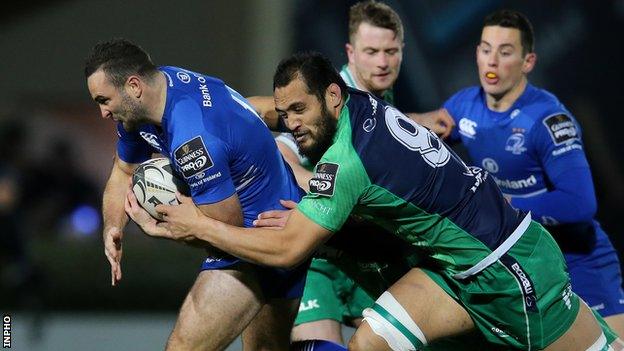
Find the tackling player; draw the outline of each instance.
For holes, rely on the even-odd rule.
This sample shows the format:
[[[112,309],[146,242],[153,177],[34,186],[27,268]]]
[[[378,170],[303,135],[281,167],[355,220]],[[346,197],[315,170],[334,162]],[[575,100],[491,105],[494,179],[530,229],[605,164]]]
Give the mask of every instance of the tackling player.
[[[341,76],[348,86],[371,93],[389,103],[394,105],[394,96],[392,88],[399,75],[403,55],[404,37],[403,23],[397,13],[386,4],[374,1],[363,1],[351,6],[349,13],[349,42],[344,45],[349,60],[340,71]],[[360,287],[332,262],[318,257],[313,259],[306,280],[306,285],[292,335],[293,340],[323,339],[343,344],[341,324],[356,327],[360,324],[363,309],[373,305],[374,300]],[[291,133],[283,133],[276,138],[280,151],[295,173],[299,185],[308,192],[308,183],[312,176],[313,165],[306,157],[301,156],[296,142]],[[366,238],[371,235],[377,236],[377,232],[384,230],[371,223],[349,220],[336,239],[343,238],[347,235],[357,235],[363,239],[359,242],[370,242]],[[439,134],[447,136],[450,132],[454,120],[443,115],[444,119],[432,121],[426,125]],[[271,97],[266,110],[274,110],[274,105]],[[377,270],[381,268],[369,262],[369,270]],[[358,245],[352,241],[349,244],[354,251]],[[422,124],[429,121],[417,120]],[[267,112],[259,111],[263,116]]]
[[[403,41],[403,27],[399,17],[389,6],[381,3],[367,1],[354,4],[349,10],[349,42],[345,45],[349,62],[342,67],[340,74],[347,84],[351,87],[370,92],[390,103],[394,103],[392,87],[398,76],[402,59]],[[293,340],[320,339],[343,343],[341,324],[357,327],[361,322],[362,310],[373,305],[374,301],[368,294],[334,264],[325,259],[315,257],[312,261],[306,280],[306,285],[292,335]],[[280,150],[293,169],[301,187],[308,191],[308,183],[312,176],[312,165],[307,158],[300,156],[296,142],[290,133],[284,133],[276,138]],[[348,232],[364,236],[362,229],[354,228],[356,224],[351,223],[351,228],[343,228],[344,236]]]

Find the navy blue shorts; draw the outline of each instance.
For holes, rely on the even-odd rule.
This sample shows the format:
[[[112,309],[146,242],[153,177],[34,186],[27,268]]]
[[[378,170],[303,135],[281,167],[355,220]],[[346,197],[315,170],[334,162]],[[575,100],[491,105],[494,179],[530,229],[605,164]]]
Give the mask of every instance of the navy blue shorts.
[[[578,294],[588,305],[603,317],[624,313],[624,293],[622,289],[622,279],[620,265],[618,258],[617,253],[606,234],[599,225],[596,225],[596,246],[590,254],[580,254],[564,253],[571,280],[572,290]]]
[[[302,296],[308,269],[310,264],[310,259],[291,270],[251,264],[254,268],[265,299],[290,299],[299,298]],[[208,270],[227,269],[239,263],[244,261],[240,259],[230,256],[216,258],[210,257],[205,259],[201,266],[201,270]]]

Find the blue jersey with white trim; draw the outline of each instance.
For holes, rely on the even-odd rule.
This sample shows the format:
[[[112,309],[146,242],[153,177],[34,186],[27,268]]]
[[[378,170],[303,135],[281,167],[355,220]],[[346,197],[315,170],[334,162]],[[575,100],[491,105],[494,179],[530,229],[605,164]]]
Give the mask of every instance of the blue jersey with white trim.
[[[450,98],[444,105],[446,109],[456,122],[458,127],[453,132],[451,140],[460,139],[466,147],[473,162],[487,170],[493,177],[503,193],[513,196],[526,197],[549,191],[551,186],[551,179],[555,179],[567,168],[588,167],[581,140],[581,130],[575,119],[554,95],[528,84],[524,92],[516,101],[511,108],[504,112],[491,111],[487,106],[483,89],[479,87],[473,87],[462,90]]]
[[[278,199],[290,199],[297,201],[301,194],[292,173],[279,153],[271,133],[255,111],[241,95],[218,79],[180,68],[167,66],[159,69],[167,78],[167,97],[161,127],[149,124],[142,125],[134,132],[125,131],[122,124],[118,124],[119,139],[117,145],[117,150],[121,159],[130,163],[140,163],[150,158],[152,153],[160,153],[170,158],[177,172],[189,185],[194,202],[199,205],[216,203],[230,197],[236,192],[240,201],[246,226],[250,226],[260,212],[270,209],[282,209]]]
[[[463,142],[475,164],[481,165],[490,172],[504,193],[512,196],[511,205],[524,210],[531,210],[535,219],[545,224],[563,251],[570,273],[573,290],[603,316],[610,316],[624,312],[621,274],[617,254],[607,235],[593,217],[597,208],[591,173],[583,149],[580,127],[568,110],[550,93],[528,84],[525,90],[508,111],[498,113],[488,109],[483,89],[476,87],[461,90],[443,105],[459,126],[450,138]]]
[[[489,172],[504,193],[511,196],[513,205],[533,212],[536,219],[546,225],[556,225],[550,229],[557,236],[556,230],[563,229],[578,240],[581,236],[587,237],[589,246],[593,246],[593,231],[598,229],[598,223],[592,220],[595,210],[595,196],[588,163],[584,153],[580,127],[574,117],[551,93],[528,84],[524,92],[506,112],[491,111],[487,106],[483,89],[479,87],[473,87],[462,90],[450,98],[444,105],[459,127],[452,134],[451,139],[462,141],[474,163],[481,166]],[[560,245],[565,249],[566,243],[561,241]],[[571,226],[561,227],[562,223]]]

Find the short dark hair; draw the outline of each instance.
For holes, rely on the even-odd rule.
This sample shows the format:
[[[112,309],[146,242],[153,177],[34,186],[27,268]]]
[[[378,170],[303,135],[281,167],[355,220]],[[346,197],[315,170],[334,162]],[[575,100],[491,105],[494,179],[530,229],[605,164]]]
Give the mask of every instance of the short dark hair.
[[[514,28],[520,30],[521,40],[521,44],[523,48],[523,54],[531,53],[534,52],[534,31],[531,23],[525,15],[517,11],[504,9],[505,10],[500,10],[490,14],[485,18],[483,27],[492,26],[498,26],[508,28]]]
[[[125,39],[119,38],[97,43],[91,50],[85,61],[84,73],[87,78],[100,69],[109,77],[114,86],[119,87],[124,85],[128,77],[132,75],[137,75],[147,78],[151,78],[153,74],[157,72],[157,69],[146,52],[139,46]]]
[[[274,77],[273,89],[284,87],[298,77],[307,85],[307,94],[314,94],[323,104],[325,101],[325,93],[330,84],[335,83],[340,87],[343,99],[347,98],[347,86],[328,58],[317,52],[305,52],[301,53],[297,53],[281,61],[276,70]]]
[[[357,3],[351,6],[349,13],[349,39],[351,43],[353,43],[353,39],[361,23],[368,23],[376,27],[392,30],[402,43],[404,36],[404,31],[402,21],[396,12],[389,6],[386,4],[370,0]]]

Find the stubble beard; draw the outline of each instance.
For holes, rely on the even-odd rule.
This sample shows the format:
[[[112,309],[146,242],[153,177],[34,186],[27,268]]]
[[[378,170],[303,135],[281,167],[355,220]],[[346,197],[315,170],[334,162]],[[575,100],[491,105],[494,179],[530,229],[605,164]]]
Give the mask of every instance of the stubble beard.
[[[148,122],[147,113],[146,108],[141,105],[137,102],[132,99],[129,95],[123,93],[122,98],[122,106],[126,107],[122,111],[124,117],[123,126],[126,131],[133,131],[137,129],[140,125]]]
[[[315,124],[317,131],[310,146],[306,147],[299,145],[299,153],[303,156],[308,158],[312,164],[317,164],[323,155],[333,143],[333,140],[337,130],[337,122],[336,120],[326,107],[324,102],[321,103],[321,115],[319,121]]]

